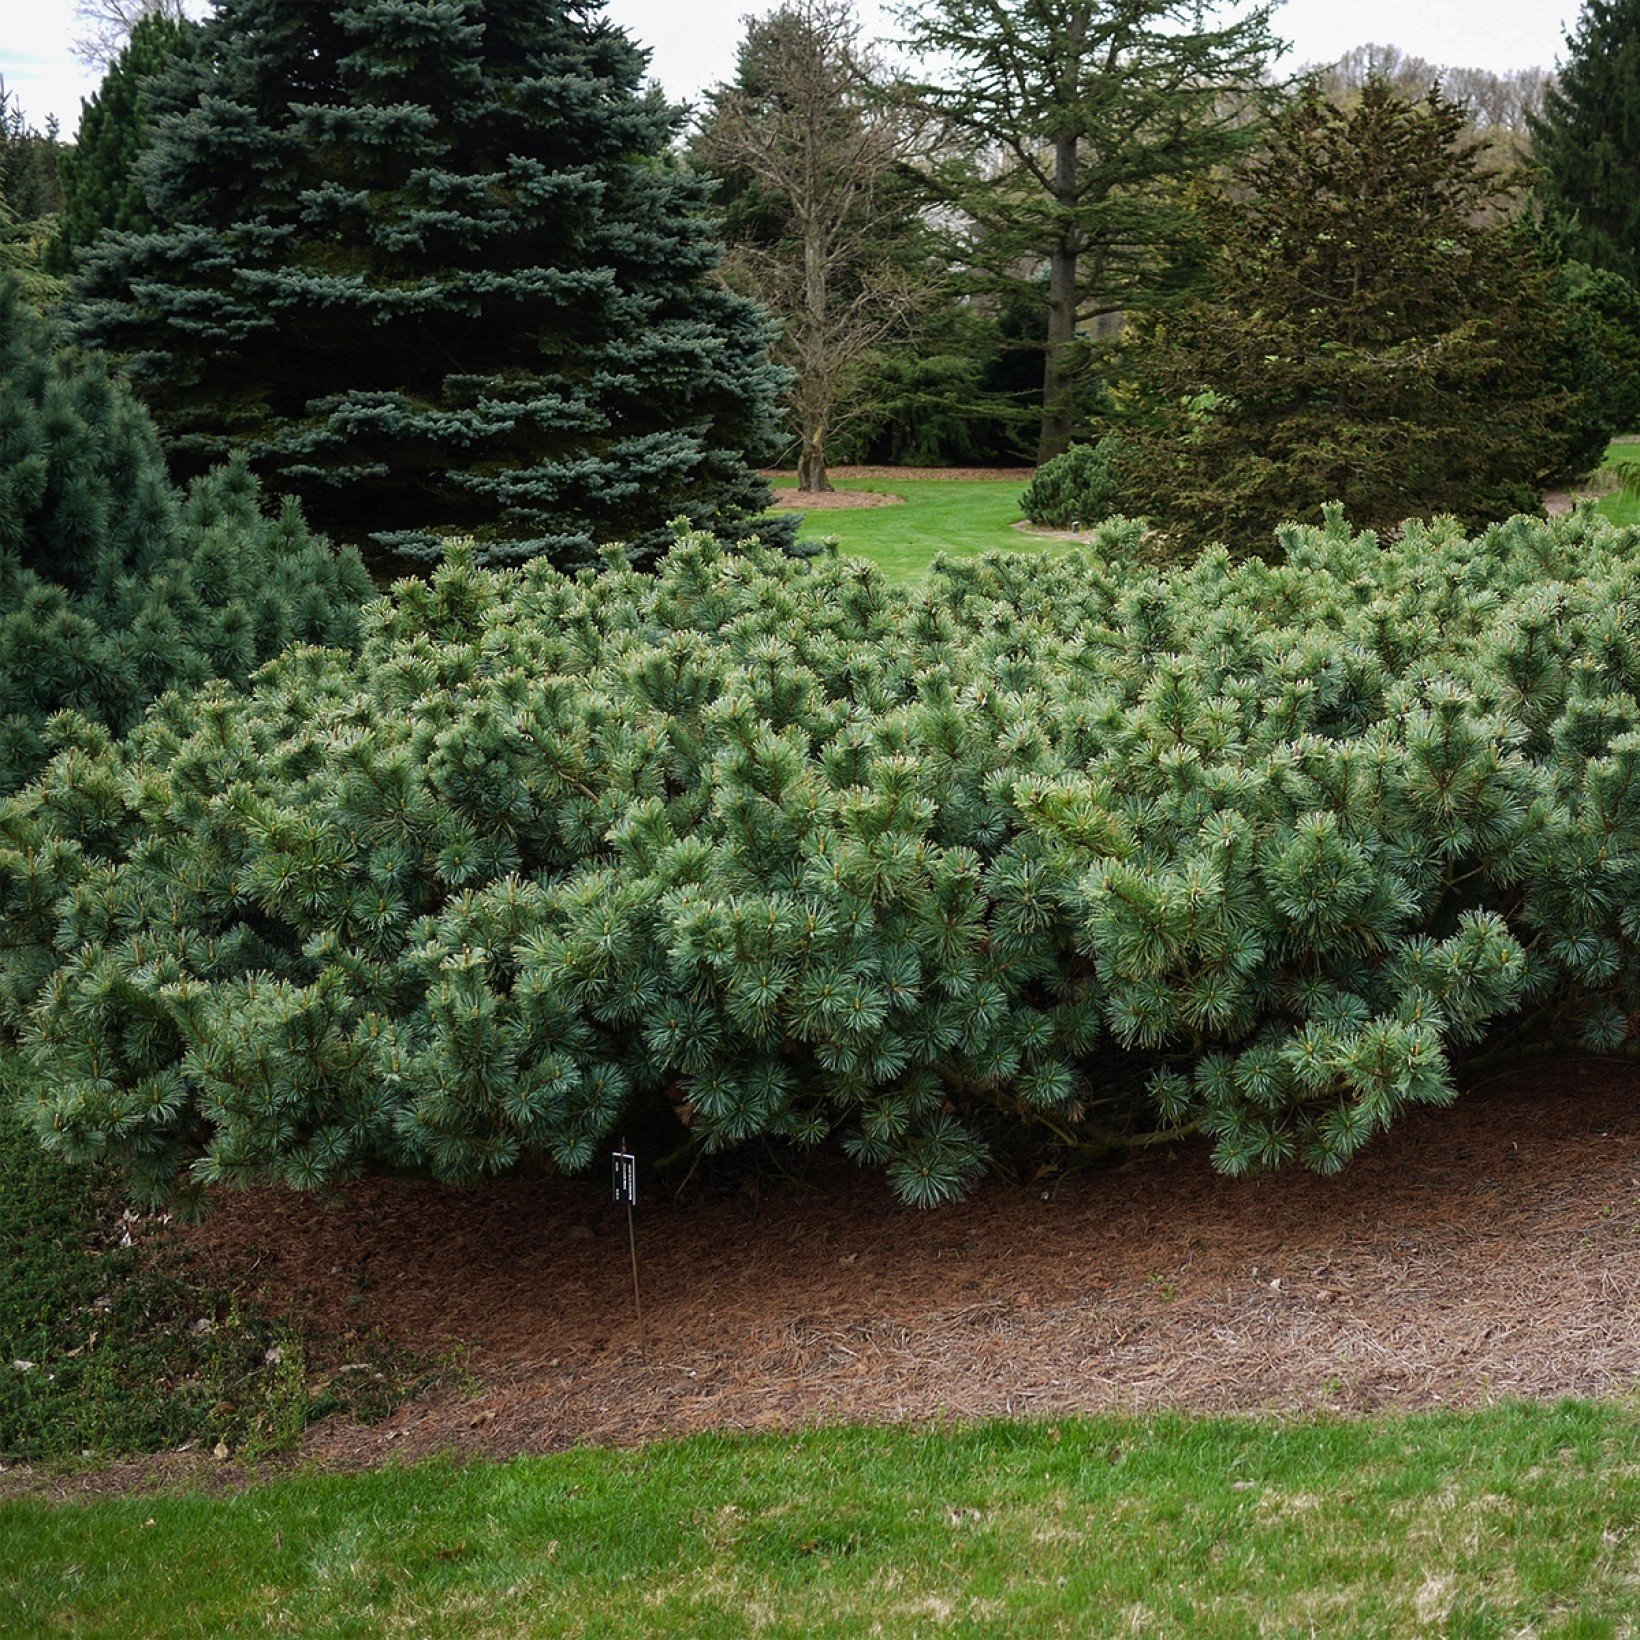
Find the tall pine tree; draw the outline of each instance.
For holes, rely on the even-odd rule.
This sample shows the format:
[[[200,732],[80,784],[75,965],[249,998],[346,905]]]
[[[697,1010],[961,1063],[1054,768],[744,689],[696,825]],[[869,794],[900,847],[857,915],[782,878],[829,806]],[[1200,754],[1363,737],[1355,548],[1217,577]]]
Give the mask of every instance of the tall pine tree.
[[[1164,249],[1176,243],[1188,224],[1181,191],[1187,181],[1229,160],[1247,145],[1267,63],[1278,49],[1267,5],[1229,6],[1213,17],[1199,0],[921,0],[908,11],[914,46],[949,65],[943,80],[914,88],[919,101],[946,122],[948,139],[933,150],[927,169],[930,188],[963,225],[963,260],[983,268],[990,290],[1007,298],[1028,294],[1046,310],[1039,461],[1064,451],[1098,386],[1085,340],[1089,329],[1122,313]]]
[[[670,519],[736,534],[763,512],[768,492],[747,462],[771,445],[781,373],[766,361],[763,317],[713,280],[719,252],[702,182],[684,173],[667,154],[679,112],[640,87],[645,54],[581,0],[226,0],[204,31],[198,56],[155,88],[156,133],[143,174],[155,230],[108,240],[87,262],[75,305],[80,336],[123,354],[183,477],[239,449],[266,479],[301,496],[313,521],[340,539],[432,559],[450,536],[475,536],[486,559],[590,562],[601,543],[624,541],[641,557],[665,543]]]
[[[154,227],[135,167],[153,133],[147,93],[155,79],[177,59],[191,55],[199,32],[193,23],[154,11],[139,18],[94,95],[84,103],[74,145],[64,154],[59,169],[63,200],[49,259],[58,271],[71,269],[76,253],[91,245],[103,230],[145,232]]]
[[[1534,157],[1543,174],[1539,192],[1547,212],[1570,229],[1570,256],[1640,284],[1640,0],[1587,0],[1575,30],[1567,35],[1569,56],[1547,93],[1542,113],[1531,118]]]

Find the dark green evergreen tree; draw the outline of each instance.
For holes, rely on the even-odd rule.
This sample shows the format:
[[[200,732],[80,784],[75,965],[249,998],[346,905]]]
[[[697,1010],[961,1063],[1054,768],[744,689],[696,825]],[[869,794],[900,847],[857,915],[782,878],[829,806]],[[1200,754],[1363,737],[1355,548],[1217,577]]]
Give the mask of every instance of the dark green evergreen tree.
[[[84,103],[74,144],[63,156],[59,169],[63,202],[50,252],[50,263],[58,272],[71,269],[76,253],[93,243],[102,231],[146,232],[154,228],[135,166],[150,142],[152,127],[147,92],[152,81],[178,59],[192,54],[198,31],[194,24],[154,11],[137,19],[128,41],[109,68],[97,91]]]
[[[58,172],[63,152],[54,120],[49,120],[43,132],[33,127],[14,95],[8,93],[0,80],[0,278],[17,278],[30,302],[41,308],[53,306],[62,295],[62,285],[47,269],[49,247],[54,230],[53,220],[62,203]]]
[[[1045,316],[1040,375],[1042,397],[1038,460],[1063,452],[1100,388],[1087,337],[1144,295],[1157,264],[1189,225],[1181,191],[1191,179],[1231,160],[1250,140],[1269,60],[1279,50],[1266,4],[1208,6],[1195,0],[917,0],[906,10],[914,46],[946,68],[941,80],[915,87],[912,94],[946,125],[943,140],[929,146],[925,179],[948,219],[960,224],[955,258],[977,269],[993,294],[1030,298]]]
[[[204,29],[198,55],[154,88],[155,137],[142,171],[154,231],[110,238],[88,259],[75,302],[79,336],[122,354],[182,476],[239,449],[268,482],[301,496],[313,521],[340,539],[434,558],[450,536],[474,536],[487,559],[516,560],[542,553],[581,564],[611,540],[653,553],[676,517],[731,534],[752,527],[768,495],[747,461],[771,445],[781,374],[765,360],[766,324],[756,308],[715,282],[718,246],[704,187],[668,157],[679,112],[640,87],[645,54],[580,0],[226,0]]]
[[[14,280],[0,285],[0,791],[10,791],[37,772],[53,741],[50,718],[65,710],[120,734],[164,691],[221,677],[238,682],[293,640],[350,645],[357,639],[357,606],[370,590],[362,565],[352,551],[338,554],[309,534],[294,506],[273,520],[262,515],[256,483],[240,464],[203,476],[185,499],[172,490],[152,422],[100,360],[57,347],[50,327],[26,307]]]
[[[1539,507],[1543,488],[1596,462],[1609,432],[1578,392],[1568,308],[1551,295],[1550,276],[1529,233],[1486,208],[1497,198],[1497,181],[1482,170],[1461,109],[1436,93],[1416,106],[1375,81],[1347,111],[1329,103],[1314,84],[1295,100],[1252,159],[1201,200],[1209,257],[1203,293],[1135,325],[1119,402],[1126,421],[1100,481],[1106,507],[1152,518],[1178,551],[1213,540],[1256,550],[1285,519],[1315,520],[1332,500],[1360,527],[1392,527],[1408,517],[1450,512],[1472,526]]]
[[[1586,0],[1575,29],[1566,36],[1569,56],[1548,88],[1541,113],[1530,118],[1533,156],[1542,173],[1539,192],[1547,213],[1562,220],[1570,231],[1572,257],[1640,285],[1640,0]]]

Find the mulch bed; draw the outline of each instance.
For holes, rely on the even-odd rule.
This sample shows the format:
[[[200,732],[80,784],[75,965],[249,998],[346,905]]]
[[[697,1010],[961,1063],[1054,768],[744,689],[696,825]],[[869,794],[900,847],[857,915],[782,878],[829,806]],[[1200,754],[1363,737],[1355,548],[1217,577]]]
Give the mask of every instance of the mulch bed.
[[[902,467],[883,465],[843,465],[827,467],[831,479],[864,480],[890,479],[909,480],[996,480],[1027,484],[1035,476],[1035,469],[1031,467],[1000,468],[986,467]],[[763,469],[761,475],[767,478],[796,479],[795,469]]]
[[[345,1469],[439,1453],[492,1457],[719,1429],[788,1429],[819,1421],[892,1421],[1163,1408],[1362,1412],[1631,1391],[1640,1378],[1640,1070],[1627,1062],[1582,1060],[1480,1084],[1451,1109],[1413,1115],[1336,1180],[1295,1172],[1235,1182],[1214,1174],[1196,1145],[1074,1175],[1053,1188],[990,1181],[965,1204],[925,1214],[896,1207],[880,1175],[830,1163],[809,1182],[683,1206],[650,1194],[638,1216],[646,1337],[633,1322],[625,1219],[601,1183],[502,1181],[472,1191],[375,1180],[347,1190],[335,1206],[273,1190],[227,1194],[205,1225],[170,1230],[210,1281],[231,1280],[308,1316],[324,1333],[377,1328],[418,1350],[460,1345],[468,1381],[407,1404],[378,1426],[333,1419],[310,1430],[302,1458]],[[41,1488],[68,1494],[108,1483],[41,1478]],[[164,1461],[111,1478],[177,1477]],[[3,1490],[31,1489],[28,1476],[11,1474]]]
[[[826,510],[845,510],[903,504],[904,496],[880,492],[852,490],[834,490],[818,492],[802,492],[794,490],[774,490],[774,505],[777,510],[809,511]]]

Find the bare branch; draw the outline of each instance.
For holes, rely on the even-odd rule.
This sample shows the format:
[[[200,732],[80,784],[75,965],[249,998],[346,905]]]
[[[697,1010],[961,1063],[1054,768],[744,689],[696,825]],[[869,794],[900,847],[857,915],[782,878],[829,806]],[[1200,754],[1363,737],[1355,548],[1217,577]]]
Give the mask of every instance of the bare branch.
[[[188,0],[76,0],[74,15],[82,30],[71,46],[75,57],[88,66],[106,70],[124,49],[136,24],[148,15],[160,15],[179,22],[189,19]]]

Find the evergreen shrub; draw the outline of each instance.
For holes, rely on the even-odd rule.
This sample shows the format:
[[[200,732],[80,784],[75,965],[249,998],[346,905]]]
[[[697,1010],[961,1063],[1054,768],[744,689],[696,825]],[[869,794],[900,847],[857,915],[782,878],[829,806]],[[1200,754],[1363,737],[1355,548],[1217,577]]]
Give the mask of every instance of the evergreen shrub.
[[[37,1131],[65,1156],[120,1158],[143,1195],[183,1197],[218,1180],[322,1185],[381,1168],[468,1182],[528,1162],[579,1171],[629,1122],[676,1120],[703,1147],[835,1139],[917,1204],[959,1195],[993,1154],[1044,1139],[1089,1150],[1204,1130],[1220,1168],[1339,1167],[1407,1108],[1454,1097],[1453,1054],[1505,1026],[1612,1047],[1629,1031],[1640,973],[1640,540],[1586,513],[1553,523],[1518,518],[1468,540],[1454,523],[1410,524],[1392,547],[1352,533],[1334,510],[1322,525],[1285,527],[1273,562],[1210,551],[1170,574],[1117,567],[1137,550],[1139,528],[1117,521],[1074,554],[945,561],[926,584],[897,588],[865,564],[682,538],[653,574],[478,570],[467,553],[367,609],[362,651],[295,647],[240,693],[222,686],[164,700],[123,743],[80,723],[39,781],[0,807],[0,913],[6,933],[0,1012],[35,1057]]]
[[[1061,528],[1104,522],[1120,509],[1122,486],[1115,468],[1123,444],[1119,434],[1106,434],[1094,443],[1078,443],[1041,466],[1020,498],[1021,508],[1032,523]]]
[[[1121,339],[1123,378],[1111,388],[1126,445],[1115,464],[1122,512],[1143,513],[1180,557],[1215,542],[1258,551],[1286,519],[1316,523],[1328,501],[1340,501],[1358,526],[1390,530],[1409,516],[1451,512],[1473,530],[1540,507],[1542,493],[1596,465],[1612,431],[1609,388],[1590,379],[1590,314],[1579,313],[1543,260],[1543,241],[1516,220],[1462,108],[1435,92],[1413,104],[1374,79],[1348,108],[1335,107],[1312,82],[1270,126],[1249,160],[1201,191],[1198,246],[1173,271],[1196,286],[1185,298],[1137,313]]]
[[[221,677],[239,682],[291,640],[347,644],[358,640],[358,604],[372,589],[355,552],[337,553],[309,533],[294,506],[265,517],[256,483],[240,464],[221,468],[197,481],[185,498],[172,489],[150,419],[100,359],[59,347],[51,327],[24,304],[17,284],[0,284],[0,792],[11,791],[38,772],[48,754],[52,714],[67,709],[122,734],[160,693]]]

